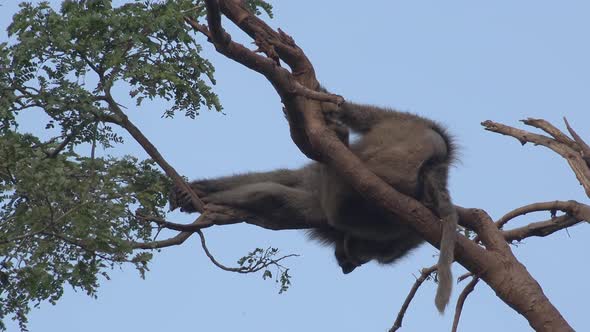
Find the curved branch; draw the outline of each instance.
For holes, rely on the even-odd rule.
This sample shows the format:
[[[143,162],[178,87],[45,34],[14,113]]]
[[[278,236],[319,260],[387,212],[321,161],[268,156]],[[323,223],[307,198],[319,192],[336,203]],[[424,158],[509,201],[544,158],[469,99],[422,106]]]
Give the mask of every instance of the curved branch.
[[[170,238],[164,240],[160,240],[148,242],[129,242],[130,246],[134,249],[142,249],[151,250],[163,248],[178,245],[180,245],[186,241],[194,232],[181,232],[176,235]]]
[[[582,221],[570,215],[564,215],[559,217],[550,219],[545,221],[531,223],[525,226],[505,231],[503,233],[507,241],[520,241],[526,238],[535,236],[538,237],[545,237],[563,229],[576,225]]]
[[[568,201],[556,201],[535,203],[520,207],[506,214],[496,222],[497,227],[501,229],[509,221],[519,216],[525,215],[528,213],[542,211],[551,211],[552,216],[555,216],[555,211],[562,211],[574,217],[579,220],[590,220],[590,206],[578,202],[573,200]]]
[[[199,222],[199,223],[194,222],[190,224],[181,224],[168,221],[162,218],[156,216],[152,216],[144,215],[140,213],[136,213],[135,216],[140,219],[146,222],[153,222],[161,228],[183,232],[195,232],[201,229],[206,228],[212,226],[212,224],[208,223]]]
[[[464,289],[460,295],[458,299],[455,312],[452,329],[452,332],[456,332],[458,327],[459,320],[461,315],[463,306],[468,295],[472,292],[479,281],[479,277],[474,277]]]
[[[488,214],[484,210],[471,208],[472,209],[457,207],[457,210],[461,223],[476,232],[478,236],[473,240],[474,244],[480,241],[485,245],[487,249],[503,253],[504,254],[509,254],[510,250],[504,238],[497,228]],[[476,272],[469,270],[472,272],[477,273]]]
[[[241,274],[254,273],[273,265],[281,267],[279,263],[280,261],[290,257],[297,257],[300,255],[292,254],[286,255],[274,260],[264,256],[261,259],[251,266],[228,267],[218,262],[208,249],[203,232],[200,230],[196,231],[200,238],[201,245],[206,255],[214,265],[223,270],[230,272],[243,273]]]
[[[402,327],[403,319],[407,310],[417,291],[424,281],[428,279],[431,275],[433,273],[437,270],[437,264],[428,268],[421,269],[421,274],[419,278],[417,278],[398,313],[397,317],[392,327],[388,332],[394,332],[398,330],[398,329]]]

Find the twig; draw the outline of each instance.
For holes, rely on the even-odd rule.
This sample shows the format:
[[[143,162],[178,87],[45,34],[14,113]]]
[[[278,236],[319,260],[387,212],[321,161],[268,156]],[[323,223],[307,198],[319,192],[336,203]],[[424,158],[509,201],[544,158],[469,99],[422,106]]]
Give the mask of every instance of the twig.
[[[261,257],[256,263],[250,266],[228,267],[218,262],[208,249],[203,232],[200,230],[196,231],[200,238],[201,245],[206,255],[214,265],[221,269],[226,271],[240,273],[244,274],[257,272],[270,266],[275,265],[278,267],[283,267],[279,263],[280,261],[290,257],[297,257],[300,255],[292,254],[286,255],[274,260],[268,258],[266,254]]]
[[[473,276],[473,273],[469,272],[465,273],[457,278],[457,281],[458,283],[461,282],[469,277]]]
[[[458,327],[459,320],[461,315],[463,306],[468,295],[473,291],[479,280],[479,277],[473,277],[473,278],[466,286],[459,296],[456,307],[454,319],[452,328],[452,332],[456,332]]]
[[[218,267],[223,270],[231,272],[244,273],[243,267],[231,268],[233,267],[228,267],[218,262],[210,252],[206,244],[205,238],[203,232],[200,230],[196,230],[196,233],[199,235],[200,239],[201,245],[206,255],[214,265]]]
[[[416,293],[419,288],[423,283],[423,282],[429,278],[431,274],[437,270],[437,265],[430,266],[432,267],[422,269],[421,274],[419,278],[417,278],[398,313],[397,317],[392,327],[388,332],[394,332],[398,330],[398,329],[402,327],[403,319],[408,308]]]

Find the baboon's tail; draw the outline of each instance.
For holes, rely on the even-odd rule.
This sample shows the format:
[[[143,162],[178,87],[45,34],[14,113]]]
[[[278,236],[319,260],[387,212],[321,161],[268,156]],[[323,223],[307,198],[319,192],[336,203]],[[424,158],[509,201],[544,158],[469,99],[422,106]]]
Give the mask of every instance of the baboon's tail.
[[[451,295],[453,281],[451,267],[454,260],[454,250],[456,238],[456,230],[458,221],[458,217],[447,188],[447,182],[449,167],[454,160],[455,156],[455,148],[453,143],[444,129],[437,126],[432,128],[442,137],[446,144],[446,151],[441,151],[425,164],[421,169],[422,187],[422,196],[420,200],[440,218],[441,224],[441,232],[439,260],[437,265],[438,285],[437,291],[435,299],[435,304],[439,312],[443,313]]]

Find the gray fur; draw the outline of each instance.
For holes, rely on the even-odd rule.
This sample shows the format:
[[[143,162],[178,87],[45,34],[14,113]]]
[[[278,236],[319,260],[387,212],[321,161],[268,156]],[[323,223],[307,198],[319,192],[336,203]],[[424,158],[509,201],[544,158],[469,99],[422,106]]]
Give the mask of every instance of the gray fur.
[[[326,227],[311,229],[308,233],[310,237],[324,244],[333,246],[338,263],[344,273],[350,273],[357,267],[371,260],[384,264],[394,263],[424,241],[413,229],[388,217],[370,201],[366,200],[332,169],[322,164],[313,163],[300,169],[294,170],[281,169],[269,172],[245,174],[192,182],[191,186],[202,197],[205,202],[237,207],[264,218],[279,221],[288,220],[315,225],[323,223]],[[442,233],[438,270],[439,284],[435,302],[440,313],[448,303],[452,286],[451,266],[453,258],[457,216],[447,189],[448,166],[453,162],[455,148],[446,130],[434,122],[416,115],[372,106],[345,103],[337,110],[324,106],[326,124],[335,131],[342,142],[348,145],[348,129],[360,134],[360,138],[348,147],[373,172],[398,191],[420,201],[442,220]],[[171,199],[171,208],[181,207],[182,212],[195,212],[186,195],[177,190]]]

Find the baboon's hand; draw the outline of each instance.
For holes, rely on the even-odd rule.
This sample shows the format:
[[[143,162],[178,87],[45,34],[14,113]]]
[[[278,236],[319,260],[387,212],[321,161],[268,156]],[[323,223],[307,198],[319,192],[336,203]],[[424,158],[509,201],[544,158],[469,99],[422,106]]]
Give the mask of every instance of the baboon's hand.
[[[322,107],[322,110],[326,124],[329,128],[333,130],[341,141],[347,145],[348,145],[349,141],[349,130],[347,126],[343,124],[340,118],[340,114],[336,106],[332,104],[330,107]]]
[[[180,208],[180,211],[183,212],[192,213],[197,212],[191,200],[191,196],[189,192],[183,187],[174,186],[171,190],[169,196],[169,201],[170,211],[174,211],[175,209]],[[200,189],[197,183],[191,183],[190,186],[200,199],[204,199],[206,195],[204,191]]]

